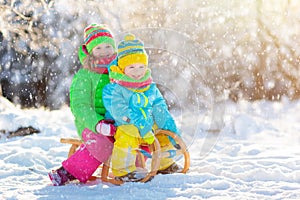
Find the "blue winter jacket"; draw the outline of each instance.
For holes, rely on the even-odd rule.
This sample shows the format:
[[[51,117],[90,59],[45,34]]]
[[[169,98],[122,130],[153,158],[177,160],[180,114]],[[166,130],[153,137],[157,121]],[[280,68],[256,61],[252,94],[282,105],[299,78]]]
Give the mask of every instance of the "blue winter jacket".
[[[155,122],[157,124],[158,128],[171,131],[177,134],[180,134],[177,128],[174,120],[168,110],[168,108],[164,99],[157,87],[155,83],[152,83],[149,88],[149,89],[143,92],[135,92],[115,83],[110,83],[104,87],[103,92],[103,101],[104,105],[107,110],[108,114],[115,120],[117,126],[128,124],[132,124],[136,126],[139,130],[142,137],[151,130]]]

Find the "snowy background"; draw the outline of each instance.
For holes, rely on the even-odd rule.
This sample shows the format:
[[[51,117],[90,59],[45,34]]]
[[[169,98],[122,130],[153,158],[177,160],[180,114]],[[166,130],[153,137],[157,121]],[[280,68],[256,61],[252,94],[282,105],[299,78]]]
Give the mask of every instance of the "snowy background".
[[[102,0],[97,1],[83,0],[61,0],[57,1],[51,0],[32,1],[28,0],[6,0],[0,2],[0,80],[4,96],[12,101],[25,107],[38,107],[45,106],[51,109],[58,109],[68,102],[68,90],[73,76],[80,66],[77,56],[77,49],[83,42],[83,29],[90,23],[105,23],[110,27],[117,41],[121,40],[126,32],[132,32],[144,42],[150,57],[151,64],[158,79],[161,72],[155,68],[162,68],[169,70],[162,75],[166,82],[177,80],[176,84],[172,84],[173,87],[187,83],[191,86],[177,93],[185,98],[184,103],[192,103],[190,96],[195,93],[200,98],[205,98],[206,94],[202,92],[204,87],[209,89],[214,93],[213,97],[223,96],[223,91],[228,89],[228,97],[235,101],[240,99],[253,100],[280,100],[283,95],[295,100],[300,97],[299,63],[300,51],[300,17],[299,13],[300,1],[296,0],[273,0],[263,1],[243,0],[166,0],[162,2],[158,0],[153,1],[145,0]],[[184,77],[179,83],[178,76]]]
[[[271,0],[265,1],[241,0],[172,0],[160,1],[138,0],[81,1],[63,0],[58,1],[48,0],[35,1],[27,0],[0,0],[0,81],[2,93],[6,98],[0,97],[0,199],[171,199],[300,199],[300,124],[300,100],[300,67],[300,31],[299,16],[300,0]],[[145,46],[150,58],[150,66],[155,82],[159,85],[180,128],[191,155],[191,168],[187,174],[159,175],[147,184],[135,183],[126,183],[120,187],[96,181],[85,184],[74,183],[60,187],[52,187],[47,175],[50,170],[57,168],[66,157],[70,146],[59,142],[61,137],[77,137],[72,115],[68,106],[69,87],[73,76],[80,67],[77,56],[77,48],[82,42],[83,29],[90,23],[107,23],[119,42],[125,33],[132,32],[145,42]],[[39,129],[40,133],[22,137],[9,137],[8,131],[15,131],[19,128],[29,126]]]
[[[225,123],[224,129],[217,135],[205,131],[207,127],[206,120],[202,121],[193,141],[187,141],[191,157],[191,166],[188,174],[158,175],[149,183],[126,183],[120,187],[98,181],[93,181],[86,184],[74,183],[59,187],[52,186],[47,176],[49,171],[58,167],[67,156],[70,146],[59,142],[60,137],[77,137],[72,116],[68,107],[53,111],[39,109],[21,110],[10,103],[4,98],[0,98],[0,127],[13,131],[22,126],[33,126],[39,129],[42,133],[23,137],[15,137],[7,139],[2,133],[0,144],[0,199],[55,199],[115,199],[119,200],[138,199],[269,199],[300,199],[300,193],[300,130],[299,119],[300,101],[291,102],[287,100],[280,102],[273,102],[263,101],[252,103],[243,101],[238,103],[226,102]],[[190,116],[190,126],[198,116]],[[185,132],[185,138],[192,133]]]

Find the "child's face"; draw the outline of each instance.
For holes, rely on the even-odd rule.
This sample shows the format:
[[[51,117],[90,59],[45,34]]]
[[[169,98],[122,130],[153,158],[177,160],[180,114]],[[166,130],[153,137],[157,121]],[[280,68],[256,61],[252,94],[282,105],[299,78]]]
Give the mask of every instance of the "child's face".
[[[103,44],[100,44],[93,48],[92,53],[93,56],[99,59],[104,58],[108,58],[114,55],[114,53],[115,53],[112,45],[105,43],[101,43]]]
[[[146,71],[146,67],[145,65],[140,63],[135,63],[137,64],[132,64],[126,67],[124,71],[124,74],[131,78],[136,79],[134,80],[138,80],[145,76]]]

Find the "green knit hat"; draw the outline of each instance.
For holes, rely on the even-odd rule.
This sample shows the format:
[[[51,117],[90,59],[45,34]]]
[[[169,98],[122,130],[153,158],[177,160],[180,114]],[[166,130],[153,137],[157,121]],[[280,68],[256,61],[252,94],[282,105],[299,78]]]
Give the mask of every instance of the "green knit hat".
[[[80,62],[83,64],[86,57],[88,55],[92,52],[93,48],[100,44],[105,43],[112,45],[115,50],[116,50],[115,40],[113,38],[111,31],[103,24],[91,24],[85,28],[84,31],[84,44],[79,47],[78,54]]]

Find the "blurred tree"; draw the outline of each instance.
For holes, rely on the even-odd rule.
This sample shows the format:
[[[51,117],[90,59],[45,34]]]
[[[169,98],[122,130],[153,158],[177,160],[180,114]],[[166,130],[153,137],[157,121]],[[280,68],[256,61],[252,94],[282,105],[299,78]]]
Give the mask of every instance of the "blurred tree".
[[[37,1],[25,0],[8,0],[0,3],[1,34],[3,36],[0,54],[1,69],[1,81],[4,95],[16,104],[20,104],[25,107],[37,107],[44,106],[52,109],[57,108],[68,101],[68,86],[74,73],[80,65],[77,58],[77,48],[82,41],[78,38],[78,29],[81,34],[86,23],[87,18],[83,17],[78,21],[79,11],[71,10],[67,12],[64,7],[57,8],[52,0],[41,0]]]
[[[293,1],[279,1],[274,4],[274,2],[256,1],[255,4],[255,16],[254,21],[256,29],[255,37],[250,38],[253,40],[254,55],[257,61],[249,65],[248,69],[252,78],[251,84],[248,84],[243,81],[239,89],[243,93],[243,97],[252,100],[266,99],[271,100],[280,100],[283,95],[293,99],[299,98],[300,93],[299,92],[299,59],[300,53],[294,45],[300,42],[293,40],[299,33],[298,31],[294,31],[289,27],[297,21],[297,18],[292,11],[294,6],[299,6]],[[247,79],[244,73],[242,79]],[[248,52],[248,55],[253,54],[253,52]]]
[[[46,100],[51,92],[51,81],[56,74],[61,72],[60,68],[55,68],[55,61],[60,55],[60,40],[55,30],[59,24],[55,21],[59,19],[59,15],[55,10],[51,9],[54,1],[27,1],[13,0],[3,2],[0,6],[1,12],[0,16],[2,21],[1,28],[1,32],[4,36],[5,44],[3,44],[4,51],[1,52],[1,58],[2,74],[1,79],[4,95],[14,102],[26,107],[36,107],[45,106],[50,107],[54,104]]]
[[[73,75],[80,66],[77,57],[77,49],[82,40],[82,34],[84,27],[93,22],[108,24],[115,34],[117,41],[121,40],[126,32],[131,31],[144,41],[150,56],[156,80],[162,81],[161,85],[165,84],[166,91],[172,91],[181,102],[192,104],[199,103],[205,105],[212,95],[214,99],[223,99],[224,93],[236,101],[241,98],[249,100],[265,99],[278,100],[284,95],[292,99],[299,98],[299,63],[300,47],[299,42],[300,27],[298,23],[300,19],[298,12],[300,5],[299,0],[261,1],[247,0],[243,1],[235,0],[228,1],[210,0],[181,0],[151,1],[143,0],[79,1],[63,0],[59,1],[43,0],[34,1],[26,0],[6,0],[0,4],[0,64],[0,79],[2,84],[3,94],[16,103],[20,103],[29,106],[42,106],[57,108],[68,100],[68,88]],[[185,85],[185,90],[177,86]]]

